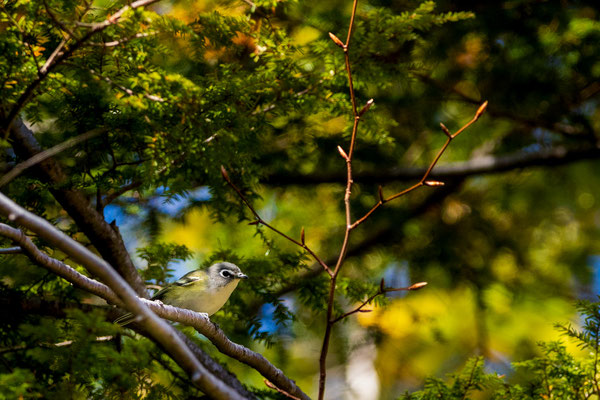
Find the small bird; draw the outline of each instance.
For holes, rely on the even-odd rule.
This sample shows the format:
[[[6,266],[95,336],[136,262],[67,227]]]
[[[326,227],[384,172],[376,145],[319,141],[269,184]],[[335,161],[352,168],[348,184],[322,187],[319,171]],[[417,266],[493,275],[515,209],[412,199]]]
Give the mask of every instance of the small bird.
[[[211,265],[207,270],[199,269],[190,272],[171,284],[158,291],[152,298],[166,304],[207,314],[209,316],[217,312],[227,301],[241,279],[248,279],[247,275],[242,272],[238,266],[228,262],[221,262]],[[136,316],[131,313],[127,313],[113,321],[117,324],[124,326],[134,321]]]

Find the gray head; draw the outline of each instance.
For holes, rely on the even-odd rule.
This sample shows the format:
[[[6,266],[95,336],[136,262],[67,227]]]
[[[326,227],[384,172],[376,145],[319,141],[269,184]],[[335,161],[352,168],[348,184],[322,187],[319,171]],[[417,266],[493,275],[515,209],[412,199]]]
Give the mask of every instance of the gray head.
[[[214,264],[208,268],[208,274],[210,278],[211,283],[215,286],[220,287],[225,286],[233,282],[236,282],[240,279],[247,279],[248,277],[241,271],[239,267],[231,263],[227,262],[221,262]]]

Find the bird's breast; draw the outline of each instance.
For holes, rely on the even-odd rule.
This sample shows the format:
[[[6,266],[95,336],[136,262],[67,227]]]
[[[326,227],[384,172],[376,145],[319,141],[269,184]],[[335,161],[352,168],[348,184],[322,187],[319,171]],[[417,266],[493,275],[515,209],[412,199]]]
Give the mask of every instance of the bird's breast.
[[[185,290],[183,295],[178,296],[177,304],[171,304],[178,307],[190,309],[197,312],[206,313],[209,315],[216,313],[225,304],[236,287],[238,282],[234,281],[225,286],[209,288],[199,293],[193,293],[193,290]]]

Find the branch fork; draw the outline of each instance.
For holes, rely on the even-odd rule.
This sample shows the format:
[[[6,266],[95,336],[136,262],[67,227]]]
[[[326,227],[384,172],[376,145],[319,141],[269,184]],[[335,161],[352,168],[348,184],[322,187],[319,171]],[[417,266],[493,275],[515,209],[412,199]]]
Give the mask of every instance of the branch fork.
[[[337,151],[346,162],[347,177],[344,197],[346,225],[344,238],[335,267],[330,268],[311,250],[306,246],[304,228],[302,228],[300,241],[295,240],[265,222],[255,210],[240,190],[232,182],[225,169],[221,166],[221,172],[224,179],[235,191],[256,218],[252,224],[262,224],[276,233],[308,251],[330,276],[330,282],[327,303],[327,309],[326,324],[319,361],[319,386],[318,399],[323,400],[324,396],[327,371],[326,364],[332,329],[335,324],[348,316],[361,312],[370,312],[363,308],[372,302],[375,298],[388,292],[401,291],[413,291],[421,289],[426,286],[427,282],[418,282],[408,287],[398,288],[387,288],[382,278],[378,291],[352,310],[334,317],[334,306],[336,290],[336,281],[345,259],[352,230],[362,223],[383,204],[405,195],[422,186],[434,187],[443,186],[444,182],[428,179],[431,172],[453,139],[478,120],[483,114],[487,106],[487,101],[480,105],[473,118],[453,134],[444,124],[440,124],[441,129],[447,137],[446,141],[430,164],[426,171],[418,182],[408,188],[389,196],[385,197],[381,185],[378,189],[378,201],[364,216],[352,222],[350,198],[352,191],[353,180],[352,171],[352,161],[360,119],[371,107],[375,101],[370,98],[362,108],[358,111],[349,56],[349,46],[355,19],[358,0],[354,0],[346,42],[342,42],[335,34],[329,32],[330,39],[343,50],[348,81],[353,119],[352,131],[348,153],[341,146],[337,146]]]

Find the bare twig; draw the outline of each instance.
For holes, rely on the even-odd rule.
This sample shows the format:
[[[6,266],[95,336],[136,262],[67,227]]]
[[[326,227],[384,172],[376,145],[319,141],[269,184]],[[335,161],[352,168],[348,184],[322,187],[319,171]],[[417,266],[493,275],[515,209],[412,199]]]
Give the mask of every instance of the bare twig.
[[[0,249],[0,254],[20,254],[23,252],[21,248],[22,247],[16,246],[15,247],[3,248]]]
[[[217,398],[224,399],[244,399],[241,395],[208,372],[204,366],[200,364],[188,347],[167,323],[154,314],[120,275],[105,261],[89,250],[54,227],[45,220],[23,209],[5,196],[0,193],[0,212],[10,220],[26,227],[37,234],[49,243],[60,249],[70,257],[107,283],[114,292],[116,297],[131,311],[140,316],[141,323],[151,332],[154,339],[163,346],[178,363],[190,376],[192,381],[204,391]],[[18,243],[23,247],[23,232],[10,232],[7,225],[3,225],[4,232],[13,235]]]
[[[369,304],[377,297],[384,294],[389,292],[402,291],[413,291],[421,289],[427,285],[427,282],[420,282],[412,285],[408,287],[396,288],[386,288],[384,281],[382,278],[379,290],[375,294],[369,297],[364,301],[360,305],[354,309],[339,316],[332,321],[332,323],[336,323],[353,314],[363,312],[368,312],[372,310],[364,310],[364,307]]]
[[[346,169],[347,173],[344,199],[345,209],[345,217],[346,221],[344,238],[338,258],[330,280],[329,291],[327,303],[326,325],[319,360],[319,382],[318,399],[323,400],[325,391],[326,373],[326,362],[328,353],[331,334],[334,324],[333,319],[336,285],[337,277],[339,273],[347,252],[351,230],[351,210],[350,199],[353,181],[352,176],[352,159],[354,152],[358,128],[361,116],[357,108],[357,103],[354,91],[353,80],[349,55],[349,47],[357,8],[358,0],[353,0],[352,11],[346,41],[341,47],[344,53],[345,65],[347,73],[350,95],[353,117],[354,115],[349,151],[345,153],[341,147],[339,147],[342,151],[340,153],[346,162]],[[341,41],[334,35],[329,34],[333,41],[339,46]],[[369,108],[373,101],[369,100]]]
[[[300,398],[292,395],[279,388],[269,381],[265,379],[264,382],[266,386],[277,391],[278,392],[291,399],[296,400],[301,400]]]
[[[422,186],[443,186],[443,182],[428,179],[434,167],[452,140],[480,118],[486,109],[487,101],[480,106],[472,120],[466,124],[453,134],[442,124],[442,129],[448,138],[417,184],[386,198],[381,187],[379,189],[379,201],[368,213],[353,223],[352,218],[350,199],[354,182],[353,178],[352,163],[358,129],[361,118],[370,108],[374,102],[372,98],[359,110],[355,93],[351,65],[349,55],[349,47],[355,20],[358,0],[354,0],[346,41],[342,42],[335,34],[329,33],[330,39],[344,51],[345,68],[347,73],[353,119],[352,131],[348,152],[338,145],[337,150],[346,163],[346,185],[344,197],[345,213],[345,234],[334,269],[329,268],[314,253],[310,252],[330,275],[330,282],[327,301],[327,310],[326,325],[319,360],[319,380],[318,399],[323,400],[325,391],[326,375],[326,364],[332,330],[335,323],[353,314],[360,312],[365,312],[364,307],[371,302],[378,296],[390,291],[409,290],[416,290],[426,286],[425,281],[406,288],[385,288],[383,280],[377,293],[368,298],[356,308],[337,317],[333,317],[337,279],[347,255],[351,232],[364,221],[376,210],[385,203],[400,197]],[[302,230],[300,242],[291,238],[265,222],[255,210],[240,190],[232,182],[222,166],[222,176],[235,191],[256,218],[253,224],[262,224],[292,242],[306,249],[304,237],[304,230]]]
[[[304,238],[304,230],[302,230],[301,239],[300,241],[292,238],[266,222],[261,217],[241,191],[231,180],[227,172],[223,166],[221,166],[221,173],[224,179],[234,190],[247,207],[257,219],[251,224],[261,224],[291,242],[303,248],[332,276],[332,272],[328,265],[313,251],[306,245]]]
[[[435,181],[428,181],[431,172],[451,142],[455,138],[466,129],[478,120],[485,111],[488,103],[486,100],[479,108],[472,119],[464,125],[456,132],[453,134],[446,128],[444,124],[440,124],[442,130],[447,137],[446,141],[433,160],[418,183],[415,184],[407,188],[386,198],[382,195],[382,190],[379,191],[379,200],[365,215],[354,222],[350,227],[352,230],[362,223],[374,212],[381,206],[386,203],[407,194],[420,187],[425,186],[443,186],[443,182]]]
[[[127,184],[126,184],[109,194],[103,199],[101,201],[101,208],[103,208],[125,193],[129,191],[137,188],[141,186],[143,182],[141,181],[133,181]]]
[[[4,186],[15,178],[27,169],[69,148],[106,132],[106,129],[102,128],[97,128],[67,140],[44,151],[38,153],[23,162],[18,164],[7,173],[0,178],[0,187]]]

